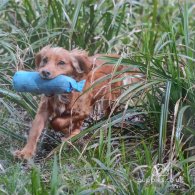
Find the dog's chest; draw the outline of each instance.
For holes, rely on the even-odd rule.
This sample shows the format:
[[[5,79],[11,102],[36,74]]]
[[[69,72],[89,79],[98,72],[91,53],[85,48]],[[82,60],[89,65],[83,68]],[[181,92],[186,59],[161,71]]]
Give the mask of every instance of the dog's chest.
[[[65,94],[61,95],[58,95],[53,98],[52,107],[53,113],[55,116],[59,116],[66,115],[70,114],[70,102],[71,104],[70,100],[71,100],[70,94]]]

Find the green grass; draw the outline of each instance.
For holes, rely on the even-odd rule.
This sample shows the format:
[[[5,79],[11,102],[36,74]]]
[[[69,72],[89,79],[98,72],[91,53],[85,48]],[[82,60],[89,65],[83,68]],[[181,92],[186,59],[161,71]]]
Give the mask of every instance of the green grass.
[[[195,60],[195,27],[194,13],[195,5],[193,1],[162,0],[118,1],[104,0],[100,1],[86,0],[65,1],[59,0],[45,1],[35,0],[37,1],[24,0],[16,2],[12,0],[2,0],[0,4],[0,138],[0,194],[138,194],[191,194],[195,193],[194,134],[194,124],[195,94],[194,90],[195,72],[194,66]],[[87,50],[91,55],[98,53],[121,53],[121,59],[105,58],[114,66],[118,66],[119,62],[131,70],[137,66],[146,76],[146,81],[132,85],[127,85],[121,95],[116,102],[115,106],[120,105],[123,109],[115,115],[93,122],[69,143],[60,144],[56,137],[47,130],[43,135],[39,144],[40,152],[44,147],[44,138],[49,144],[50,156],[39,155],[39,159],[29,163],[19,162],[13,159],[12,152],[24,145],[31,121],[36,113],[37,101],[41,97],[30,94],[20,94],[15,92],[12,87],[12,77],[15,71],[22,69],[34,69],[34,56],[38,50],[48,44],[63,47],[67,49],[79,48]],[[54,143],[55,149],[51,149]]]

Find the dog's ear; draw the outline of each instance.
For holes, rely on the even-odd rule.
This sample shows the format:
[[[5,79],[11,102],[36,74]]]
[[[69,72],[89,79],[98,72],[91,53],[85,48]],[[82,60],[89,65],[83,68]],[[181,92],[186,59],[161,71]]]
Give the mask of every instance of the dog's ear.
[[[48,45],[44,47],[35,55],[35,65],[38,67],[40,65],[42,57],[46,51],[50,48],[52,47],[49,45]]]
[[[35,64],[37,68],[40,64],[41,60],[41,53],[39,51],[35,56]]]
[[[92,65],[91,61],[90,61],[88,56],[86,52],[75,50],[73,50],[72,53],[71,58],[72,64],[76,71],[76,72],[81,74],[82,73],[87,73],[91,71]]]

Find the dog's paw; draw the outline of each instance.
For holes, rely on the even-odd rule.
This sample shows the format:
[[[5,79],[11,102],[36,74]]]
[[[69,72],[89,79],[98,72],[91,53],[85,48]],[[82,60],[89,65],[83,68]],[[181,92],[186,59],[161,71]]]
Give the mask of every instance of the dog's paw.
[[[34,152],[32,150],[24,149],[20,151],[18,150],[14,152],[14,157],[18,159],[24,160],[28,160],[32,158],[34,154]]]

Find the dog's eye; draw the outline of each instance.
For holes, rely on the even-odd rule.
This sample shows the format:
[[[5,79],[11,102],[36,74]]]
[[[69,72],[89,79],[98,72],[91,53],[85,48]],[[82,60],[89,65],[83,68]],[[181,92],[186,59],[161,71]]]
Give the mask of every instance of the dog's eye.
[[[46,57],[44,58],[43,59],[43,64],[46,64],[48,62],[48,58]]]
[[[60,61],[59,60],[58,65],[65,65],[65,62],[64,61]]]

